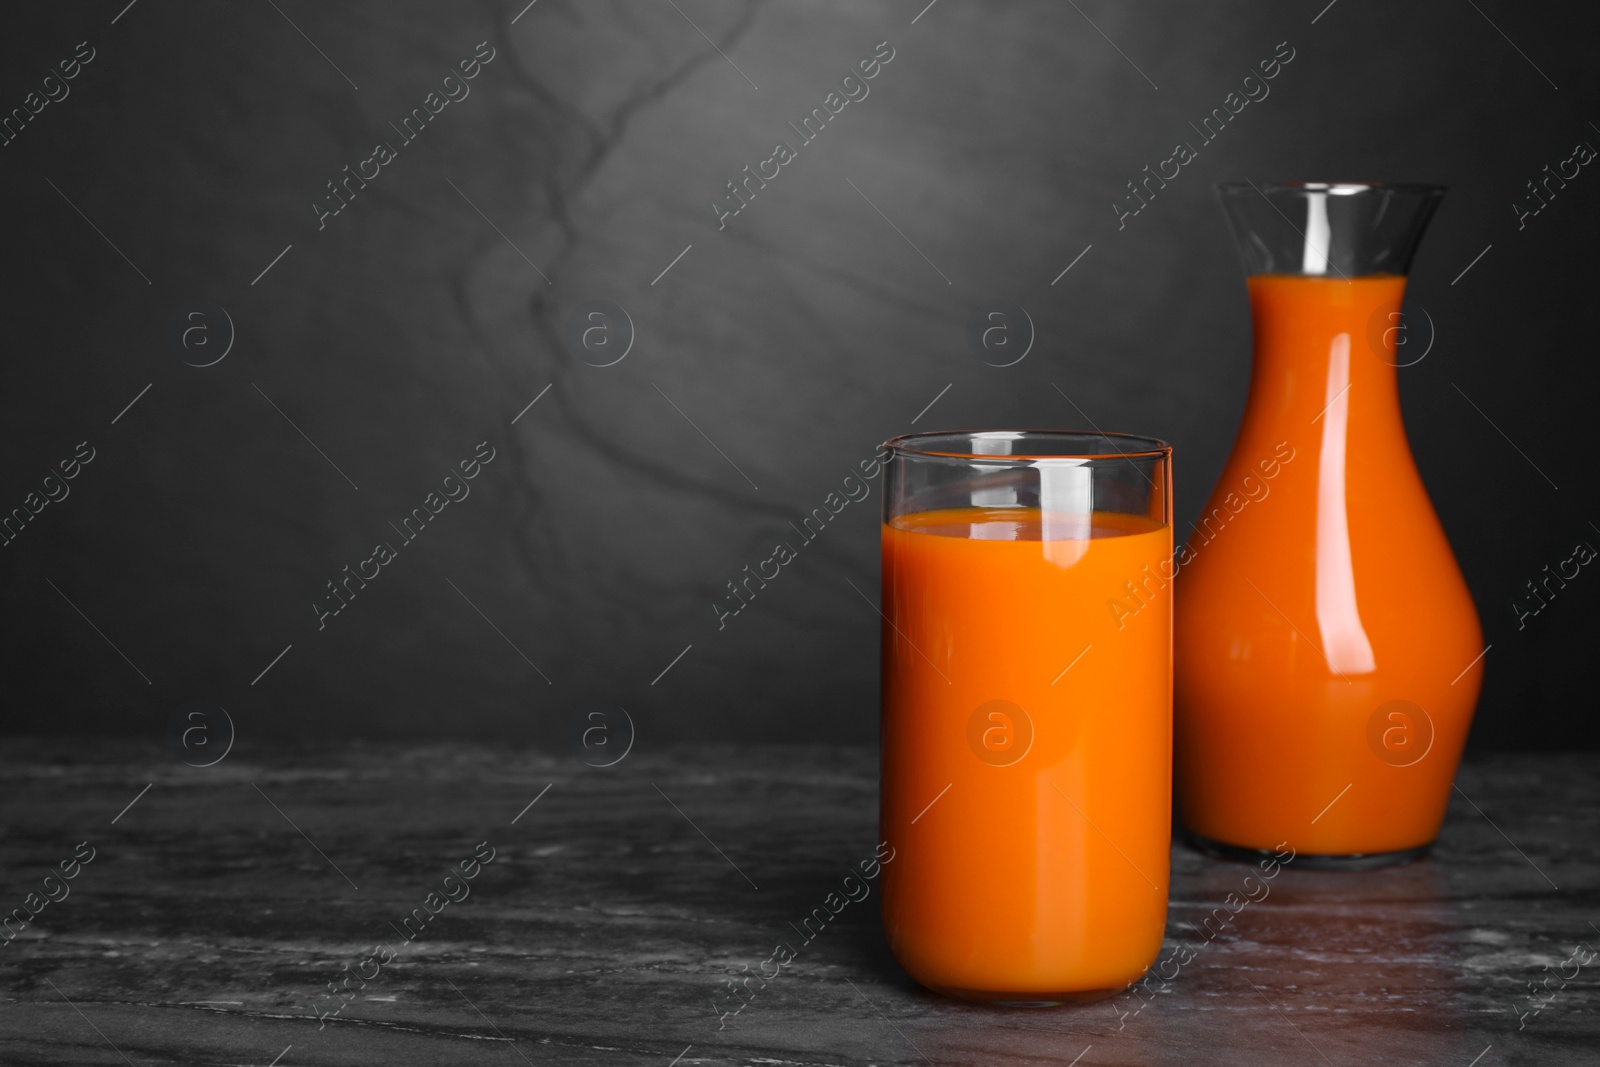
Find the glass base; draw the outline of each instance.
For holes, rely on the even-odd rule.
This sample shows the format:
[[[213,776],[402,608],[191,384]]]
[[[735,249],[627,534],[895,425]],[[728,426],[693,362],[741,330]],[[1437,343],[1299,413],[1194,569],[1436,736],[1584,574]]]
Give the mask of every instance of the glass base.
[[[949,998],[1001,1007],[1026,1008],[1049,1008],[1087,1004],[1111,998],[1128,989],[1129,984],[1100,989],[1060,992],[1036,991],[1011,992],[928,985],[933,991]]]
[[[1269,850],[1227,844],[1185,830],[1180,836],[1193,848],[1202,853],[1225,860],[1252,863],[1269,860],[1299,869],[1354,872],[1399,866],[1424,858],[1431,850],[1433,842],[1409,849],[1375,853],[1329,854],[1313,854],[1299,853],[1288,863],[1278,860],[1277,854]]]

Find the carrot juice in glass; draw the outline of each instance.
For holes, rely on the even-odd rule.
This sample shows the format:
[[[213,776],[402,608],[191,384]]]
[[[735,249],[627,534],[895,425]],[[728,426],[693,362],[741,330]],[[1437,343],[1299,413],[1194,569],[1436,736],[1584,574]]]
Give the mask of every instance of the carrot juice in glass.
[[[1001,1004],[1052,1004],[1108,997],[1138,979],[1157,956],[1165,928],[1170,844],[1172,606],[1171,449],[1160,440],[1125,435],[1030,431],[913,434],[890,441],[882,535],[882,834],[896,855],[882,870],[882,917],[892,953],[915,980],[946,995]]]

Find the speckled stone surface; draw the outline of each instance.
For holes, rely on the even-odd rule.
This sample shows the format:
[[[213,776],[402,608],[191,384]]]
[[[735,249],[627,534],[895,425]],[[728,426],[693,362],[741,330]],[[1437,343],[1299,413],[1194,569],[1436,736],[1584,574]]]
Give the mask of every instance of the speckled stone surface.
[[[160,750],[53,741],[7,742],[0,763],[4,909],[22,907],[56,865],[93,850],[93,858],[0,953],[0,1060],[9,1063],[394,1064],[489,1063],[656,1064],[1270,1064],[1563,1065],[1600,1063],[1600,960],[1580,963],[1600,941],[1600,763],[1592,754],[1497,757],[1466,764],[1435,856],[1404,868],[1351,875],[1283,869],[1267,897],[1244,908],[1212,939],[1197,928],[1249,871],[1176,846],[1166,955],[1189,943],[1195,955],[1163,992],[1068,1009],[998,1010],[947,1002],[919,989],[896,968],[882,941],[874,897],[848,905],[779,977],[730,1016],[726,981],[747,964],[753,969],[875,844],[876,758],[868,749],[698,747],[634,754],[609,769],[588,768],[572,757],[470,747],[335,746],[235,751],[213,768],[191,769]],[[455,895],[411,942],[396,929],[435,891]],[[495,856],[465,885],[444,878],[485,840]],[[326,984],[377,970],[335,1017]],[[363,963],[383,941],[398,952],[388,963]]]

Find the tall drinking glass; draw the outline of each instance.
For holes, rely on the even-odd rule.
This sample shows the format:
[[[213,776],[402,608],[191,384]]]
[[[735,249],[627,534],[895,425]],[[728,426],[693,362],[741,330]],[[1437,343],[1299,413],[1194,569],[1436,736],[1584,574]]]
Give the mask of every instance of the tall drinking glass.
[[[943,994],[994,1003],[1048,1004],[1110,996],[1139,978],[1160,950],[1165,922],[1170,850],[1172,500],[1169,447],[1159,440],[1118,434],[992,431],[910,435],[889,442],[882,544],[882,831],[896,858],[882,868],[882,917],[894,957],[917,981]]]

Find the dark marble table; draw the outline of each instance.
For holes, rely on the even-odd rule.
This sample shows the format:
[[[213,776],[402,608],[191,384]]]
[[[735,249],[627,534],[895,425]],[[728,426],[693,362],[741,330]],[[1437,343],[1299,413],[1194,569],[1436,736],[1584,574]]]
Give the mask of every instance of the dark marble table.
[[[1195,955],[1163,992],[1072,1008],[1003,1011],[947,1002],[918,989],[892,963],[881,938],[874,897],[847,906],[780,975],[731,1016],[727,980],[766,959],[842,878],[875,845],[875,756],[861,749],[699,747],[633,754],[612,768],[508,748],[347,745],[235,751],[212,768],[190,768],[158,748],[11,739],[0,758],[0,879],[7,911],[56,896],[0,950],[0,1059],[7,1063],[388,1064],[1061,1064],[1424,1064],[1445,1067],[1600,1064],[1600,960],[1579,964],[1600,937],[1600,762],[1592,754],[1497,757],[1467,764],[1435,857],[1401,869],[1349,875],[1284,868],[1264,898],[1208,939],[1198,926],[1249,871],[1176,847],[1167,952],[1190,942]],[[411,940],[401,933],[414,908],[431,918]],[[65,861],[74,879],[44,878]]]

